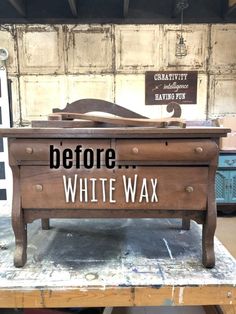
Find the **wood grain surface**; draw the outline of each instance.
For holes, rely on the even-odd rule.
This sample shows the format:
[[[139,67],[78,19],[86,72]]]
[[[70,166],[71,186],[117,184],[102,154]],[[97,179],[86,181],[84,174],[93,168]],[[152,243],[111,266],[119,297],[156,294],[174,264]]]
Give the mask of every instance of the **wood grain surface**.
[[[68,128],[64,129],[58,128],[16,128],[0,129],[0,137],[17,138],[92,138],[159,138],[207,138],[227,136],[227,135],[231,130],[226,128],[214,127],[201,127],[179,128],[168,128],[136,127],[119,127],[114,128]]]
[[[214,194],[214,181],[217,162],[219,137],[227,135],[228,129],[207,127],[185,128],[118,127],[116,128],[32,128],[4,129],[0,130],[0,135],[9,137],[10,164],[13,170],[15,189],[13,205],[13,228],[16,238],[16,243],[14,264],[18,267],[24,266],[26,259],[27,231],[27,223],[37,218],[50,219],[50,212],[52,217],[96,217],[95,209],[100,217],[114,217],[115,209],[119,210],[118,218],[122,211],[127,211],[125,217],[129,217],[128,210],[133,210],[137,216],[145,217],[145,210],[153,211],[155,217],[160,217],[158,210],[166,211],[166,217],[172,217],[172,212],[182,211],[176,216],[183,218],[183,229],[189,229],[189,219],[195,219],[203,224],[202,249],[203,266],[212,268],[215,264],[214,249],[214,236],[216,221],[216,210]],[[56,145],[60,153],[66,148],[74,149],[76,144],[90,147],[94,149],[105,149],[110,147],[116,151],[116,167],[110,170],[105,167],[96,169],[96,163],[91,170],[76,169],[75,162],[70,163],[72,169],[52,169],[48,167],[49,153],[48,149],[50,144]],[[70,197],[66,200],[65,183],[69,180],[76,180],[78,187],[75,193],[75,198]],[[128,178],[132,182],[138,179],[134,199],[127,197],[125,190],[125,182]],[[90,182],[100,182],[102,179],[109,183],[104,186],[96,184],[96,196]],[[49,226],[49,221],[42,221],[43,228]],[[191,213],[190,217],[183,217],[183,211]],[[205,215],[197,217],[197,211],[204,211]],[[88,184],[87,192],[82,192],[84,184]],[[84,211],[81,215],[76,212],[80,210]],[[32,214],[32,210],[38,214]]]
[[[40,308],[79,307],[83,307],[134,306],[158,306],[197,305],[228,304],[227,294],[232,291],[235,295],[235,289],[227,286],[199,287],[193,287],[189,286],[185,287],[179,287],[165,286],[160,288],[134,287],[122,287],[99,289],[87,288],[89,289],[67,289],[49,290],[45,289],[25,290],[1,290],[0,304],[3,308]],[[181,294],[184,288],[184,300],[181,299]],[[234,314],[234,312],[225,312],[227,313]],[[235,298],[233,303],[236,304]]]
[[[206,209],[206,202],[208,187],[207,183],[208,173],[207,167],[139,167],[135,168],[110,170],[106,169],[92,170],[82,170],[78,171],[74,170],[65,171],[64,169],[56,170],[51,170],[47,167],[41,166],[34,167],[30,166],[22,167],[20,175],[21,179],[21,186],[22,208],[42,208],[61,209],[65,208],[84,209],[132,209],[136,210],[141,209],[159,209],[172,210],[170,209],[202,210]],[[83,193],[82,195],[84,200],[80,201],[80,186],[77,180],[77,192],[75,202],[66,203],[63,182],[63,174],[74,181],[74,174],[78,174],[78,179],[87,179],[88,189],[88,201],[86,202]],[[135,175],[138,175],[137,180],[137,192],[133,203],[130,197],[128,203],[125,199],[123,177],[131,178],[134,183]],[[106,187],[106,201],[103,202],[102,186],[99,178],[105,178],[109,181],[110,178],[117,180],[114,184],[115,189],[113,199],[117,202],[113,203],[109,201],[109,186],[107,182]],[[139,201],[142,186],[143,178],[147,178],[149,201],[144,200]],[[157,178],[157,188],[158,202],[151,202],[152,192],[151,178]],[[91,202],[92,196],[91,178],[97,178],[97,185],[96,192],[97,202]],[[192,187],[192,191],[188,192],[186,187]],[[37,190],[38,185],[42,186],[42,190]]]
[[[147,141],[148,140],[140,140],[135,139],[131,140],[122,139],[118,139],[115,144],[115,148],[117,153],[117,160],[141,160],[145,161],[149,160],[182,161],[208,161],[212,159],[218,152],[218,148],[215,142],[208,140],[183,140],[179,139],[173,140],[156,140],[152,139]]]

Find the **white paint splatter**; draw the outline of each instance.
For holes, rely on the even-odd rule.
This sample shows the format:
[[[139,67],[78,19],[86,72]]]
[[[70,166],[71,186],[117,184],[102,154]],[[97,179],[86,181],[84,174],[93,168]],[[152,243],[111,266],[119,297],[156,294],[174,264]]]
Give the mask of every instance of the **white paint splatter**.
[[[168,252],[171,259],[173,259],[173,257],[170,249],[167,241],[164,237],[163,240],[166,246]]]
[[[185,287],[180,287],[179,292],[179,304],[183,304],[183,299],[184,291]]]
[[[171,300],[173,304],[174,298],[175,286],[172,286],[172,291]]]

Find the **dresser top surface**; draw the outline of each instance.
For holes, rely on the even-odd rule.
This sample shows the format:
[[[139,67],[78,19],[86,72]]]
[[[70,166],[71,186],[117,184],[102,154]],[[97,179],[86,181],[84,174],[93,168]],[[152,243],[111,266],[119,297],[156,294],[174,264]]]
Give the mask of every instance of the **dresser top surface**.
[[[225,137],[230,131],[230,129],[218,127],[198,127],[176,128],[165,128],[143,127],[128,127],[106,128],[29,128],[23,127],[25,128],[6,128],[0,129],[0,137],[17,138],[214,138]]]

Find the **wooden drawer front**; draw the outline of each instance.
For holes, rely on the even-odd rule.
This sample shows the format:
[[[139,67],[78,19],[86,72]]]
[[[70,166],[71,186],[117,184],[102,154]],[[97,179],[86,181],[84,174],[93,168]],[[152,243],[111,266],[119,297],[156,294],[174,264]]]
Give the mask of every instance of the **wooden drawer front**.
[[[10,142],[10,158],[13,163],[16,162],[18,163],[26,161],[41,161],[45,164],[49,164],[50,145],[54,145],[54,148],[58,148],[61,151],[67,148],[69,148],[74,151],[77,145],[82,145],[82,150],[89,148],[95,150],[101,148],[106,149],[110,147],[110,140],[98,140],[94,139],[90,140],[84,139],[73,140],[69,140],[42,139],[38,140],[26,139],[18,139]],[[95,160],[96,162],[96,154],[94,154]],[[75,153],[73,159],[75,162]],[[102,158],[104,159],[104,154],[102,154]]]
[[[139,140],[134,139],[130,140],[117,140],[116,145],[117,156],[117,160],[124,161],[136,161],[140,160],[145,161],[199,161],[208,161],[218,154],[218,147],[215,142],[208,140],[203,140],[199,141],[197,140],[161,140],[145,140],[141,139]]]
[[[67,171],[63,170],[52,170],[45,166],[38,166],[34,167],[28,166],[22,166],[20,175],[21,179],[22,208],[56,208],[101,209],[178,209],[185,209],[204,210],[206,206],[208,183],[208,167],[138,167],[135,169],[117,169],[114,171],[103,169],[90,171],[86,170],[82,170],[78,171],[74,170]],[[77,188],[75,202],[66,203],[63,182],[63,174],[72,178],[72,184],[74,184],[74,175],[77,174]],[[113,185],[115,189],[112,198],[115,202],[109,201],[109,186],[105,186],[106,197],[103,201],[101,178],[112,179],[116,180]],[[137,187],[134,199],[130,197],[126,199],[124,184],[130,177],[134,185],[135,175],[137,176]],[[80,200],[80,185],[79,178],[87,178],[88,182],[88,201]],[[91,202],[92,197],[91,178],[97,178],[97,186],[95,189],[97,201]],[[139,196],[144,193],[145,189],[143,185],[146,179],[147,185],[147,190],[148,196],[143,197]],[[151,179],[155,182],[156,179],[158,185],[152,184]],[[158,202],[152,191],[156,191]]]
[[[225,155],[220,155],[219,160],[219,167],[226,168],[236,168],[236,154],[228,155],[223,154]]]

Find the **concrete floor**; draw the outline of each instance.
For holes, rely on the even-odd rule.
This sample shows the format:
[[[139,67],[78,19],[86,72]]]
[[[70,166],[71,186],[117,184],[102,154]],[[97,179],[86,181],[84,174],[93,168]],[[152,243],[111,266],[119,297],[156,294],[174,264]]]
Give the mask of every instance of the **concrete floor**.
[[[236,213],[233,215],[226,215],[219,217],[218,216],[217,223],[216,236],[223,244],[234,257],[236,258]]]

